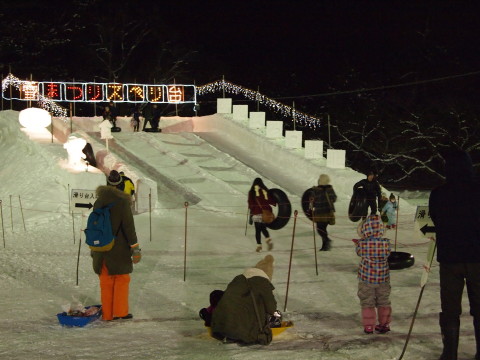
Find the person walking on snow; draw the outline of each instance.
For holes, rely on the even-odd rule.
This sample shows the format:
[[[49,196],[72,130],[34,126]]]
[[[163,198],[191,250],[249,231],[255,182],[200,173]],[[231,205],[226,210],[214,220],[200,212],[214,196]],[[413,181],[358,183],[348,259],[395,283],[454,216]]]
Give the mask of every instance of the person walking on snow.
[[[381,215],[387,214],[388,221],[386,227],[388,229],[392,228],[393,229],[397,228],[396,227],[396,218],[397,204],[395,195],[392,193],[390,196],[388,201],[386,202],[381,211]]]
[[[361,180],[355,184],[353,188],[354,192],[359,189],[364,189],[367,200],[368,205],[371,211],[370,215],[375,215],[378,209],[377,202],[378,200],[378,205],[381,201],[381,189],[380,185],[377,180],[377,175],[375,171],[371,171],[367,173],[367,178]],[[368,212],[368,206],[367,209]]]
[[[372,334],[374,330],[378,333],[386,333],[390,331],[391,313],[392,312],[390,298],[389,300],[391,290],[388,260],[391,250],[389,239],[382,237],[384,233],[384,225],[379,215],[371,215],[359,224],[358,233],[361,239],[352,239],[356,246],[356,254],[361,257],[358,272],[358,296],[360,300],[363,326],[365,334]],[[377,315],[378,311],[378,323],[376,326]]]
[[[429,213],[435,227],[437,251],[437,261],[439,262],[441,311],[439,315],[439,323],[442,335],[443,349],[440,360],[457,360],[457,355],[459,340],[460,318],[462,311],[462,295],[466,284],[470,308],[470,313],[473,317],[474,332],[476,341],[476,352],[475,359],[480,360],[480,214],[480,182],[475,178],[471,158],[467,152],[456,150],[445,155],[445,173],[446,183],[432,190],[429,201]]]
[[[101,293],[102,315],[103,320],[129,319],[133,317],[129,310],[129,292],[130,274],[133,270],[133,264],[138,263],[141,259],[141,252],[137,238],[134,221],[130,205],[130,196],[118,189],[113,185],[100,186],[96,189],[97,199],[94,204],[94,209],[100,208],[112,203],[114,203],[110,210],[110,215],[112,230],[115,236],[114,244],[111,250],[104,252],[92,251],[91,254],[93,262],[93,270],[99,277]]]
[[[262,219],[263,209],[272,212],[271,205],[276,205],[275,201],[268,193],[268,189],[260,178],[256,178],[254,181],[248,194],[248,205],[250,212],[251,221],[255,224],[255,235],[257,246],[256,251],[261,253],[262,249],[261,235],[263,234],[266,239],[267,246],[269,251],[273,249],[273,243],[266,226],[266,223]]]
[[[325,174],[321,174],[318,180],[318,186],[314,186],[312,189],[312,195],[310,199],[310,210],[312,214],[312,219],[316,224],[317,233],[322,237],[322,246],[319,251],[327,251],[331,249],[331,240],[328,236],[327,227],[332,220],[332,215],[334,221],[334,214],[335,210],[334,203],[336,201],[337,197],[333,188],[330,184],[330,180],[329,176]]]

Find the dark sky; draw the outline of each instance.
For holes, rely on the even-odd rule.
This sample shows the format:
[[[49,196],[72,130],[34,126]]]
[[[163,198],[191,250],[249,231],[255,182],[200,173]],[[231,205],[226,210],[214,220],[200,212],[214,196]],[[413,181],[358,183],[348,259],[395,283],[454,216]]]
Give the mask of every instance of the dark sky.
[[[308,89],[314,89],[319,82],[328,81],[333,76],[350,68],[382,78],[382,73],[391,73],[392,68],[406,62],[408,58],[422,51],[423,44],[436,48],[447,47],[462,65],[459,69],[450,68],[453,74],[463,69],[472,71],[480,69],[478,8],[474,2],[452,1],[342,1],[333,1],[225,1],[221,2],[195,1],[166,7],[162,15],[180,41],[209,54],[215,63],[215,58],[222,64],[209,74],[214,79],[224,74],[230,81],[242,83],[246,81],[253,87],[253,78],[258,78],[258,84],[270,76],[281,78],[287,81],[293,77]],[[438,68],[438,76],[450,75],[445,68]]]

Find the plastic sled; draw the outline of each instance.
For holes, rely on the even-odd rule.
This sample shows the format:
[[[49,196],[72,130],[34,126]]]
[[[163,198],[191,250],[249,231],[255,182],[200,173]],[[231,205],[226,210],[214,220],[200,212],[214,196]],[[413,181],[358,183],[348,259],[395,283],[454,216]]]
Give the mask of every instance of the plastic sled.
[[[57,314],[58,321],[62,326],[75,327],[83,327],[90,323],[99,319],[102,313],[101,309],[101,305],[93,305],[99,308],[99,311],[95,314],[91,316],[71,316],[64,312]],[[87,309],[91,307],[90,306],[85,308]]]
[[[274,337],[280,334],[285,331],[285,330],[294,326],[292,321],[282,321],[282,325],[281,327],[277,327],[271,328],[272,332],[272,336]],[[206,326],[206,327],[208,330],[210,336],[212,336],[211,327]]]

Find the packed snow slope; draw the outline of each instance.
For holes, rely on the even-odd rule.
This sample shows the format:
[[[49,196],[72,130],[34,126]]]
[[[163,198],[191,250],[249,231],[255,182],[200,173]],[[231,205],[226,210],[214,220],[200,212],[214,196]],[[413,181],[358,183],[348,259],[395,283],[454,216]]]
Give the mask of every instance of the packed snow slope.
[[[69,188],[84,183],[87,189],[95,182],[82,172],[68,170],[65,165],[67,154],[60,141],[48,142],[48,135],[41,141],[20,129],[17,112],[3,110],[0,114],[0,187],[2,240],[0,252],[1,322],[0,358],[11,359],[316,359],[397,359],[403,347],[420,290],[419,283],[429,240],[420,236],[413,221],[415,208],[401,199],[398,232],[386,232],[397,250],[411,253],[417,258],[414,267],[392,272],[393,331],[385,335],[365,335],[361,324],[356,275],[358,261],[351,239],[356,237],[356,224],[348,221],[347,210],[352,185],[364,176],[349,169],[328,169],[319,162],[305,161],[297,150],[286,150],[279,141],[266,140],[261,131],[253,131],[227,117],[221,117],[225,127],[200,124],[220,121],[219,115],[196,119],[162,119],[163,133],[132,133],[126,125],[111,143],[112,164],[122,163],[139,177],[149,179],[157,184],[158,200],[152,206],[152,210],[134,216],[144,258],[135,267],[131,282],[130,309],[134,316],[134,320],[103,323],[99,321],[83,328],[62,328],[55,315],[74,302],[90,305],[99,304],[98,278],[93,272],[88,249],[83,245],[83,231],[88,213],[71,213],[69,206]],[[209,337],[198,315],[199,309],[208,305],[208,294],[215,289],[224,289],[231,279],[256,263],[267,252],[256,253],[252,226],[246,226],[246,197],[252,181],[257,176],[264,178],[267,186],[283,189],[299,214],[282,229],[273,232],[275,265],[273,280],[278,309],[296,325],[274,339],[270,346],[241,346],[221,343]],[[337,225],[328,227],[334,246],[328,253],[315,250],[312,225],[302,213],[299,200],[304,190],[313,185],[321,173],[328,173],[339,196],[337,204]],[[438,324],[439,300],[438,269],[435,265],[424,293],[405,359],[436,359],[442,350]],[[459,359],[474,358],[475,344],[471,321],[467,310],[462,319]],[[87,134],[95,151],[101,151],[104,145],[92,127],[81,127],[78,119],[73,130]],[[316,235],[317,249],[321,243]],[[234,126],[236,130],[224,132]]]

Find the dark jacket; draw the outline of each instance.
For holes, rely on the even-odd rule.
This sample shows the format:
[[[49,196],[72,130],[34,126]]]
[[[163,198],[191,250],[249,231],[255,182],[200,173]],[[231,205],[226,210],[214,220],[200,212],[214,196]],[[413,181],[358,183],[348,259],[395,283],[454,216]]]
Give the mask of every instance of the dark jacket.
[[[331,185],[320,185],[312,187],[312,196],[310,200],[312,205],[315,209],[315,215],[328,215],[331,211],[335,212],[334,202],[336,201],[337,197]]]
[[[276,205],[275,199],[269,194],[268,189],[264,189],[259,187],[254,190],[249,192],[248,197],[248,206],[250,210],[250,215],[255,215],[262,214],[262,210],[268,210],[272,211],[271,205]]]
[[[113,248],[107,252],[92,252],[93,262],[93,268],[96,274],[100,274],[103,261],[105,261],[106,266],[110,275],[130,274],[133,270],[133,265],[131,257],[132,248],[137,247],[138,245],[134,221],[131,209],[131,205],[130,196],[112,186],[99,186],[96,191],[97,199],[94,204],[94,208],[102,207],[113,202],[114,204],[110,211],[111,217],[112,229],[115,236],[115,242]]]
[[[471,160],[466,152],[457,152],[446,158],[445,170],[446,174],[446,183],[434,189],[431,193],[429,201],[429,214],[435,226],[437,248],[437,260],[441,263],[480,263],[480,183],[474,179]]]
[[[217,337],[225,337],[249,344],[256,343],[259,335],[259,325],[250,293],[250,288],[254,295],[260,319],[262,319],[262,326],[267,322],[267,314],[273,315],[277,307],[276,301],[273,294],[274,287],[266,276],[255,276],[247,278],[244,274],[235,277],[225,291],[221,300],[213,313],[211,325],[212,334]],[[249,270],[258,271],[264,274],[264,272],[258,269],[247,269],[246,274]]]
[[[367,197],[368,200],[374,200],[378,199],[379,204],[381,200],[381,189],[380,185],[376,179],[374,178],[371,182],[367,179],[363,179],[358,182],[355,184],[353,189],[354,191],[360,188],[363,188]]]

